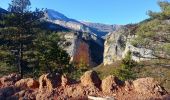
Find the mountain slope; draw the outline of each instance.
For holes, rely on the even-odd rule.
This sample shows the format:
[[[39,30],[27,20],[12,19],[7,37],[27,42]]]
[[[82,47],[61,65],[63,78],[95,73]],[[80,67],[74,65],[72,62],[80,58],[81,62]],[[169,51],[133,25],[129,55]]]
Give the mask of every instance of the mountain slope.
[[[104,65],[113,63],[115,60],[119,60],[123,58],[129,50],[130,51],[132,52],[132,59],[136,61],[150,60],[157,59],[170,59],[170,26],[169,28],[170,24],[170,3],[168,2],[161,2],[159,3],[162,10],[159,12],[154,12],[150,11],[149,15],[150,17],[149,19],[135,25],[130,25],[130,24],[125,26],[121,29],[119,31],[113,32],[109,35],[107,37],[105,42]]]
[[[45,12],[45,20],[46,20],[53,23],[58,24],[64,27],[66,27],[73,30],[78,31],[90,33],[99,37],[103,37],[104,36],[110,32],[114,31],[120,26],[118,25],[108,25],[97,23],[90,23],[78,21],[74,19],[69,18],[62,14],[58,12],[51,9],[47,9]]]
[[[0,13],[7,13],[7,11],[5,9],[1,8],[0,9]]]

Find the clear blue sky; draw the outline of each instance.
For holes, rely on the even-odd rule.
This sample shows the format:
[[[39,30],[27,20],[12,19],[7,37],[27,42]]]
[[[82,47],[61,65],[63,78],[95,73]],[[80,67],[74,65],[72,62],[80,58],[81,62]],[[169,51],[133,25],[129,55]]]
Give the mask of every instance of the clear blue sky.
[[[94,22],[97,22],[109,24],[121,24],[136,23],[141,21],[147,18],[146,12],[149,10],[158,11],[160,10],[157,4],[157,0],[31,0],[32,6],[32,8],[36,8],[34,7],[41,8],[47,8],[56,10],[64,14],[68,17],[73,18],[79,20]],[[0,0],[0,7],[1,7],[6,9],[10,0]],[[166,0],[169,1],[170,1],[170,0]]]

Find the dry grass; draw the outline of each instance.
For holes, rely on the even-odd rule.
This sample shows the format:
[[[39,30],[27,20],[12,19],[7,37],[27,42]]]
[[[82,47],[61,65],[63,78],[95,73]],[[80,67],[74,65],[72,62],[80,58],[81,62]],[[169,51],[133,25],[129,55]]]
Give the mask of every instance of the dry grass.
[[[137,76],[138,78],[145,77],[152,77],[156,79],[164,88],[165,86],[166,91],[167,89],[169,93],[170,91],[170,61],[168,60],[151,60],[153,61],[142,62],[138,65],[142,65],[138,68],[135,69],[138,69],[137,74],[138,72]]]
[[[116,61],[118,62],[114,62],[113,64],[105,66],[102,64],[97,67],[96,67],[92,69],[98,72],[96,73],[98,73],[100,78],[102,79],[108,76],[108,75],[112,75],[115,70],[121,66],[121,61]]]
[[[140,62],[138,65],[139,66],[137,66],[132,69],[136,74],[136,78],[148,77],[152,77],[156,79],[169,93],[170,91],[170,61],[168,60],[153,60],[151,61]],[[109,75],[113,75],[113,73],[119,66],[120,68],[121,62],[122,61],[119,61],[115,62],[111,65],[104,66],[103,64],[102,64],[97,67],[93,69],[98,72],[100,77],[103,79],[105,77]]]

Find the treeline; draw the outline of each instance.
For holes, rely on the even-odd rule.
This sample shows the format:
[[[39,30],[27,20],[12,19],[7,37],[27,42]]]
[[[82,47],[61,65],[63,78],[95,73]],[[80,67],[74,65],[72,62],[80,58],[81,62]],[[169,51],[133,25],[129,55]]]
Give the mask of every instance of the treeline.
[[[50,72],[50,73],[55,72],[68,72],[69,68],[72,65],[69,65],[70,58],[68,54],[63,49],[60,45],[61,45],[64,40],[60,38],[56,31],[52,31],[47,29],[49,28],[44,28],[44,23],[41,18],[43,17],[45,11],[36,9],[35,11],[31,11],[30,9],[31,3],[29,0],[12,0],[12,1],[9,5],[8,12],[6,13],[1,13],[0,16],[0,66],[10,67],[9,69],[20,73],[22,77],[25,75],[29,75],[34,77],[38,76],[43,73]]]

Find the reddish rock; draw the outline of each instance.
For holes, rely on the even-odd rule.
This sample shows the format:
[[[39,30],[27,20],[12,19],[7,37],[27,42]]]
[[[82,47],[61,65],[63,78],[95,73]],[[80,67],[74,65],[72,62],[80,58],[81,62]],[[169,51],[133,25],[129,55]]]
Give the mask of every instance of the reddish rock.
[[[66,94],[70,97],[79,97],[83,95],[84,95],[85,92],[83,91],[85,91],[82,86],[72,86],[74,87],[70,87],[66,88],[65,92],[64,90],[65,94]]]
[[[17,81],[21,79],[21,76],[17,74],[10,74],[10,75],[2,77],[0,80],[3,86],[4,87],[12,85]]]
[[[111,93],[115,92],[118,88],[120,86],[124,83],[122,82],[116,77],[112,75],[111,75],[107,77],[103,80],[102,79],[102,83],[101,87],[103,92],[106,93]]]
[[[38,81],[35,80],[31,78],[26,78],[28,79],[22,79],[16,82],[15,85],[16,87],[25,88],[30,88],[35,89],[39,87],[39,85]]]
[[[125,91],[128,91],[126,92],[133,90],[133,85],[132,81],[125,81],[124,87]]]
[[[93,65],[91,61],[90,50],[89,49],[89,45],[83,41],[82,42],[81,40],[77,42],[76,47],[76,52],[74,54],[73,58],[73,62],[77,64],[78,66],[82,67],[86,67],[86,64],[88,66]]]
[[[133,82],[134,88],[136,92],[143,94],[148,94],[146,95],[153,94],[158,94],[156,95],[166,94],[166,91],[161,87],[160,86],[157,81],[153,80],[155,79],[153,78],[147,77],[149,78],[141,78],[134,81]]]
[[[61,86],[61,76],[58,74],[46,74],[42,75],[39,79],[39,82],[40,86],[39,87],[39,91],[41,91],[41,93],[44,89],[49,92],[52,92],[54,88],[58,87],[56,86]]]
[[[87,98],[88,96],[92,96],[97,98],[101,98],[112,97],[117,100],[164,100],[169,100],[169,96],[165,90],[161,87],[159,85],[153,78],[144,78],[138,79],[134,81],[127,81],[123,82],[116,77],[112,76],[109,76],[102,80],[102,84],[99,82],[101,82],[97,75],[97,73],[93,71],[87,71],[81,78],[81,83],[77,82],[70,84],[69,85],[70,78],[69,80],[66,76],[62,76],[62,77],[58,74],[46,74],[42,75],[39,79],[40,84],[39,89],[34,88],[34,86],[35,80],[31,79],[32,78],[22,79],[14,84],[9,85],[9,86],[1,84],[3,85],[0,89],[0,100],[20,100],[24,99],[33,100],[79,100],[81,99],[84,100],[88,100]],[[3,82],[5,83],[9,81],[15,82],[15,79],[13,80],[8,77],[9,78],[3,79],[5,80],[9,79],[10,80]],[[101,85],[101,88],[98,87]]]
[[[101,82],[100,78],[99,78],[97,73],[94,71],[88,71],[86,72],[85,72],[83,76],[81,78],[81,84],[84,86],[93,86],[100,87]]]

